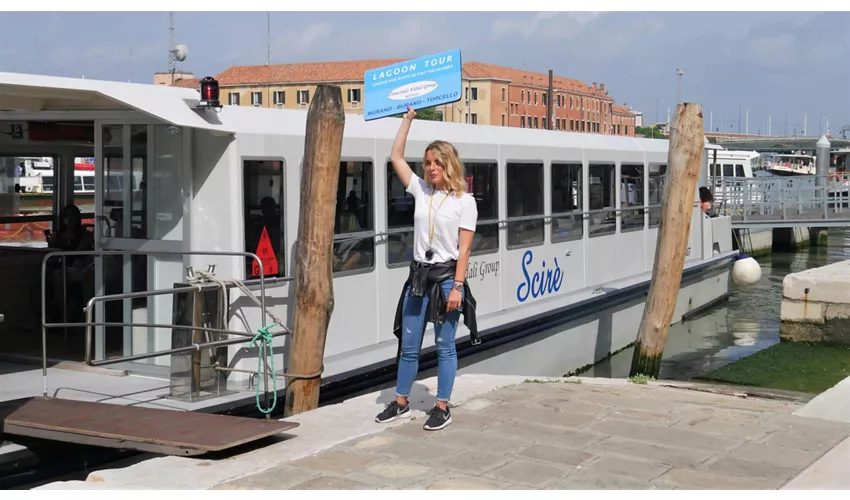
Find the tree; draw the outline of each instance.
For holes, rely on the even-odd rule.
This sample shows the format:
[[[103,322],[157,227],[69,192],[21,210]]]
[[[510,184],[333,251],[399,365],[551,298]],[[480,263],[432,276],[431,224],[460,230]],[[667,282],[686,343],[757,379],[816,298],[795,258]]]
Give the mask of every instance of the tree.
[[[430,107],[428,108],[424,108],[416,111],[416,115],[415,119],[419,119],[433,121],[443,121],[443,116],[442,112],[435,107]],[[403,114],[392,115],[397,118],[401,118]]]
[[[654,127],[635,127],[635,135],[642,135],[646,138],[668,139],[668,137],[663,134],[660,128],[658,126]]]

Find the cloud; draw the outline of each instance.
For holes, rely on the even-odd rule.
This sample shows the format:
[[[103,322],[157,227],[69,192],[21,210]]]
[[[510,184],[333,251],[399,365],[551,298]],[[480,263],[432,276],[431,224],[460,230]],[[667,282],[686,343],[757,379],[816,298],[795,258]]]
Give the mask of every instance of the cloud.
[[[319,22],[305,25],[299,29],[287,32],[284,36],[278,37],[273,43],[274,48],[300,60],[304,59],[304,53],[314,50],[334,34],[334,26],[329,22]]]
[[[528,17],[517,13],[494,20],[491,24],[491,32],[496,37],[507,37],[518,35],[525,39],[539,38],[546,39],[563,39],[572,38],[579,35],[583,26],[591,22],[600,16],[602,12],[540,12]]]
[[[797,59],[797,50],[795,46],[795,39],[792,34],[786,33],[773,36],[763,36],[752,39],[747,43],[746,50],[747,57],[753,62],[763,66],[778,68],[785,66]]]

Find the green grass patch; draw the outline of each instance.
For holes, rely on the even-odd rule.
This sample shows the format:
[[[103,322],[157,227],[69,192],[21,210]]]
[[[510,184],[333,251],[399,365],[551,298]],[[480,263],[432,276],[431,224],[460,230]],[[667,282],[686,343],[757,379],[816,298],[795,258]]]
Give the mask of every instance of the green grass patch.
[[[632,383],[639,384],[648,384],[649,381],[654,381],[655,379],[654,377],[643,374],[637,374],[629,378]]]
[[[821,393],[850,375],[850,348],[798,342],[782,342],[694,379],[722,383],[810,393]]]

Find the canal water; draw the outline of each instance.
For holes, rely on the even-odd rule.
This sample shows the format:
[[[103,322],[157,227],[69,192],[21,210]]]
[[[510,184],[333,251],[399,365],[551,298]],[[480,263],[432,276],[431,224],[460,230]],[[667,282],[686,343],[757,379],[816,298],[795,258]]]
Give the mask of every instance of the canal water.
[[[671,326],[662,360],[660,379],[687,380],[706,373],[773,345],[779,342],[779,320],[783,278],[788,274],[845,260],[850,258],[850,231],[843,228],[829,228],[829,246],[807,248],[795,253],[773,253],[758,260],[762,269],[762,277],[757,284],[747,287],[742,287],[732,283],[730,298],[689,321]],[[602,377],[625,378],[629,376],[633,352],[631,347],[594,366],[578,375],[590,377]]]

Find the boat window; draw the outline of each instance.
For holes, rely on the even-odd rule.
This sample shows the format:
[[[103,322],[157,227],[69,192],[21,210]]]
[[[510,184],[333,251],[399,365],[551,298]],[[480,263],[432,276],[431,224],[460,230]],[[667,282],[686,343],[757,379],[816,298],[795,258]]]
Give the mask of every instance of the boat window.
[[[476,233],[472,243],[471,255],[477,255],[498,252],[499,242],[498,213],[498,190],[497,179],[498,175],[497,164],[493,162],[466,162],[465,166],[467,175],[466,179],[469,193],[476,199],[478,214],[478,221],[476,227]]]
[[[388,248],[387,263],[389,267],[405,265],[412,260],[413,248],[413,231],[414,201],[413,196],[408,193],[401,181],[395,173],[391,162],[387,162],[386,166],[387,186],[388,236]],[[409,165],[418,176],[423,176],[422,162],[408,161]]]
[[[623,164],[621,167],[621,182],[620,186],[621,206],[621,231],[635,230],[644,228],[644,165],[629,165]]]
[[[74,179],[74,192],[78,192],[83,190],[83,180],[81,176],[75,176]]]
[[[604,165],[589,165],[589,216],[590,220],[589,237],[612,234],[616,231],[615,186],[615,164],[606,164]]]
[[[713,175],[716,177],[721,177],[722,175],[721,165],[719,164],[714,164],[713,167]]]
[[[582,196],[582,164],[565,164],[551,163],[551,191],[552,195],[551,204],[552,221],[551,226],[551,242],[557,242],[581,239],[583,235]]]
[[[245,160],[243,164],[244,187],[245,251],[254,253],[262,259],[267,256],[269,245],[277,261],[277,271],[271,265],[263,267],[264,277],[285,276],[285,264],[283,196],[283,172],[284,162],[275,160]],[[246,277],[259,278],[259,267],[254,259],[246,257]]]
[[[735,176],[738,177],[745,177],[743,166],[744,165],[737,164],[739,165],[735,165]]]
[[[728,164],[724,164],[723,167],[723,176],[726,177],[733,177],[733,165]]]
[[[127,238],[144,239],[148,237],[147,189],[144,185],[148,163],[147,151],[148,143],[154,139],[148,137],[146,125],[131,125],[130,130],[130,142],[131,160],[129,168],[125,168],[123,143],[124,125],[103,125],[103,178],[104,182],[103,207],[108,234],[117,238]],[[134,177],[139,179],[139,184],[133,181]],[[135,185],[142,185],[136,190]],[[129,212],[125,217],[125,210]]]
[[[47,243],[44,231],[53,229],[54,210],[53,181],[53,167],[58,164],[58,158],[24,157],[0,156],[0,244],[23,244],[27,246],[46,247]],[[45,164],[45,168],[36,168],[36,164],[44,163],[46,159],[50,162]]]
[[[342,161],[339,170],[337,201],[334,230],[333,269],[335,273],[370,270],[374,267],[375,257],[375,244],[373,212],[374,199],[373,192],[373,163],[360,161]]]
[[[661,205],[666,184],[667,165],[661,164],[650,164],[648,170],[648,186],[647,201],[649,216],[649,228],[658,227],[660,221],[661,209]]]
[[[518,248],[543,243],[544,239],[543,197],[544,181],[542,164],[522,163],[507,163],[507,203],[508,207],[507,228],[508,235],[507,244],[508,248]]]

